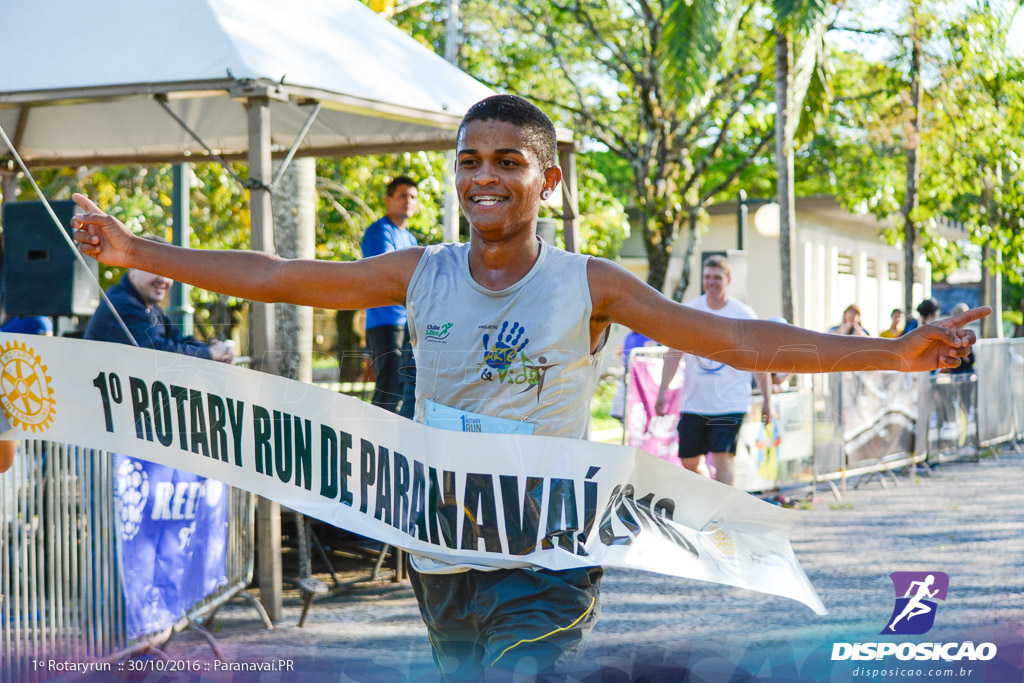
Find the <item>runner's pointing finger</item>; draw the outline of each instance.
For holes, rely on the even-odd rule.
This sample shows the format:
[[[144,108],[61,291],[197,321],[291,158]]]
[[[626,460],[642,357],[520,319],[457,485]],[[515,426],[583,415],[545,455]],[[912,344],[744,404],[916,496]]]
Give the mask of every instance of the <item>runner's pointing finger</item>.
[[[993,311],[989,306],[981,306],[935,322],[931,324],[938,326],[957,329],[988,315]]]
[[[79,193],[74,193],[72,196],[72,200],[82,208],[88,214],[94,214],[105,215],[101,208],[90,199],[84,195]]]

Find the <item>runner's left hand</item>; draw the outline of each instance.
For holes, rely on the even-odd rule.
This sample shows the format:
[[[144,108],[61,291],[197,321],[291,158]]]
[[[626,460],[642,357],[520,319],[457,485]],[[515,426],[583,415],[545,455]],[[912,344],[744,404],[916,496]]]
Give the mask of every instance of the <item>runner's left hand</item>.
[[[905,364],[901,369],[907,371],[928,371],[938,369],[959,367],[962,358],[968,355],[977,339],[973,330],[965,329],[966,325],[990,314],[993,310],[986,306],[969,310],[954,316],[923,325],[898,339],[898,354]]]

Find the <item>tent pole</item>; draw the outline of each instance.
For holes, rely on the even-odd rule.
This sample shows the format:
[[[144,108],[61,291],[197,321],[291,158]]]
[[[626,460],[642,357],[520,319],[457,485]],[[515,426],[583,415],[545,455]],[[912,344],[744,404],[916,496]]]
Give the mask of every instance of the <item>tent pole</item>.
[[[559,164],[562,170],[563,213],[563,233],[566,251],[579,253],[581,248],[578,221],[578,194],[575,149],[574,143],[559,144]]]
[[[265,97],[254,97],[246,100],[248,122],[251,229],[251,250],[274,254],[275,250],[270,189],[265,181],[271,177],[271,137],[269,99]],[[278,503],[260,497],[257,505],[259,584],[261,601],[271,620],[276,621],[282,619],[281,515]],[[275,325],[273,304],[250,302],[251,354],[255,369],[276,374],[276,365],[273,353],[275,349]]]
[[[167,101],[166,95],[156,95],[154,99],[179,125],[182,129],[190,135],[207,153],[212,158],[218,161],[225,170],[230,175],[241,185],[245,188],[246,184],[223,157],[212,150],[199,135],[180,118],[170,107]],[[251,142],[252,128],[250,122],[250,160],[251,158]]]
[[[270,185],[272,190],[278,183],[289,167],[299,146],[304,140],[309,130],[313,124],[322,107],[322,102],[317,102],[309,115],[284,159],[279,165],[279,167]]]
[[[454,149],[450,148],[445,152],[443,175],[444,198],[443,205],[442,238],[443,242],[459,242],[459,206],[454,174],[454,170],[456,158]],[[445,60],[457,67],[458,61],[460,37],[459,0],[447,0],[447,8],[448,12],[445,23]]]
[[[190,164],[182,163],[172,166],[173,191],[172,196],[172,241],[176,246],[189,247],[190,223]],[[172,285],[170,296],[170,305],[167,312],[173,323],[178,326],[184,336],[191,336],[193,332],[193,316],[194,310],[191,304],[189,285],[176,281]]]
[[[17,176],[17,172],[11,167],[0,165],[0,194],[2,194],[2,202],[5,204],[9,202],[14,202],[16,198]]]

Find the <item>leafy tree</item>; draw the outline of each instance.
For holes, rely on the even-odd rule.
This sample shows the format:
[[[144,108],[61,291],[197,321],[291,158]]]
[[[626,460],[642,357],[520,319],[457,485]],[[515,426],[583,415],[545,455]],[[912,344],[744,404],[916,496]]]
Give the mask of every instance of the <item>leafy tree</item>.
[[[984,270],[1005,274],[1012,286],[1021,285],[1024,264],[1024,143],[1024,59],[1009,56],[1006,51],[1012,6],[979,1],[967,6],[963,15],[945,27],[942,38],[948,55],[934,90],[935,125],[927,142],[936,158],[937,180],[930,192],[942,206],[945,215],[967,226],[974,242],[984,248]]]
[[[881,220],[899,219],[886,234],[891,242],[902,242],[911,268],[918,248],[926,255],[937,278],[950,273],[961,257],[959,249],[940,237],[936,228],[942,221],[953,220],[968,226],[974,241],[1006,256],[1005,270],[1012,278],[1019,269],[1019,251],[1012,248],[1022,228],[1014,226],[1022,207],[1016,159],[1020,153],[1021,114],[1020,61],[1009,58],[1005,52],[1011,5],[979,1],[958,5],[952,13],[947,6],[915,0],[907,4],[900,24],[888,27],[838,26],[843,30],[875,35],[887,40],[892,54],[887,59],[874,61],[849,50],[836,59],[836,97],[828,125],[820,129],[797,161],[804,191],[832,190],[850,210],[873,213]],[[909,285],[913,283],[912,271],[907,276],[909,305]],[[987,263],[998,268],[995,257]]]
[[[473,2],[465,4],[465,43],[462,54],[464,69],[500,89],[520,93],[547,108],[557,121],[586,135],[593,145],[622,159],[630,171],[626,200],[638,206],[650,268],[647,282],[662,289],[669,259],[680,234],[687,231],[686,252],[691,254],[699,235],[701,211],[742,176],[772,138],[765,109],[768,100],[764,40],[766,28],[755,11],[741,10],[736,2],[696,2],[678,6],[683,13],[702,13],[702,23],[670,22],[669,7],[661,2],[622,0],[606,3],[588,0],[505,2],[489,3],[485,10]],[[691,35],[713,48],[687,51],[684,59],[668,47],[692,45],[685,36],[670,41],[671,30],[682,34],[698,25],[705,32]],[[686,272],[674,296],[681,297],[687,281]]]
[[[538,67],[543,60],[524,51],[516,54],[515,64],[494,45],[487,45],[480,36],[491,31],[499,32],[510,12],[510,7],[472,0],[461,4],[466,29],[462,31],[456,62],[464,71],[501,89],[509,89],[509,84],[501,76],[507,72],[516,73],[515,80],[522,83],[530,82],[544,71]],[[613,258],[625,239],[628,223],[622,195],[615,194],[602,171],[603,165],[591,155],[600,155],[601,151],[579,152],[577,165],[579,193],[581,251],[598,256]],[[451,5],[445,0],[410,2],[394,7],[389,16],[396,25],[439,54],[445,54],[445,21]],[[540,102],[535,91],[518,90],[525,96]],[[564,117],[558,120],[562,125],[573,126],[572,118]],[[556,240],[559,246],[565,246],[560,233]],[[554,211],[545,211],[544,215],[557,218]],[[539,92],[549,91],[545,85]],[[438,169],[437,179],[442,178]]]
[[[775,49],[774,67],[776,191],[780,217],[779,243],[783,317],[791,321],[797,320],[794,304],[795,274],[793,266],[795,246],[795,165],[794,158],[797,133],[803,134],[829,107],[830,71],[826,56],[824,39],[829,1],[825,0],[775,0],[773,4]]]
[[[169,165],[153,166],[125,166],[40,169],[34,173],[45,196],[52,200],[67,200],[74,191],[85,193],[121,219],[134,232],[171,238],[171,210],[173,185]],[[235,249],[248,247],[249,233],[248,199],[243,190],[218,163],[193,164],[190,197],[191,246]],[[196,335],[205,338],[237,336],[236,329],[244,322],[248,302],[203,290],[192,288]],[[123,269],[100,265],[100,282],[105,289],[119,280]],[[38,199],[25,178],[20,181],[19,201]],[[245,166],[235,165],[235,172],[245,177]]]

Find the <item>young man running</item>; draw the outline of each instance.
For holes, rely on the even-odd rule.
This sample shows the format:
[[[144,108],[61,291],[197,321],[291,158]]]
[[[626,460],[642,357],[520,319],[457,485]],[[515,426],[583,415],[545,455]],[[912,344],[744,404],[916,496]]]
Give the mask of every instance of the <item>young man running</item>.
[[[727,320],[672,302],[616,264],[556,250],[535,236],[539,203],[555,191],[561,179],[553,124],[541,111],[521,98],[500,94],[475,104],[464,117],[457,137],[456,184],[461,206],[471,226],[470,243],[412,248],[354,262],[288,260],[257,252],[184,249],[142,241],[85,197],[75,196],[87,213],[73,219],[82,251],[112,265],[135,267],[215,291],[265,302],[282,302],[336,309],[406,305],[418,368],[416,420],[430,424],[427,400],[461,411],[509,419],[534,434],[586,438],[590,399],[597,372],[596,358],[611,323],[616,321],[665,345],[751,371],[811,372],[873,369],[920,370],[957,366],[976,337],[960,327],[988,313],[981,308],[923,328],[898,340],[825,335],[767,321]],[[560,571],[456,566],[417,558],[412,579],[438,662],[448,678],[480,679],[490,667],[512,670],[527,657],[543,670],[579,650],[597,618],[600,568]],[[508,382],[520,369],[532,380],[527,388]]]

